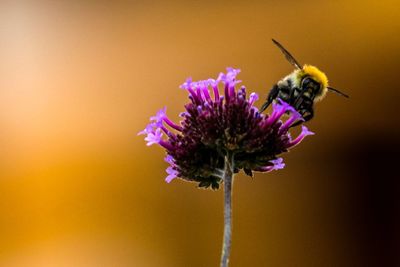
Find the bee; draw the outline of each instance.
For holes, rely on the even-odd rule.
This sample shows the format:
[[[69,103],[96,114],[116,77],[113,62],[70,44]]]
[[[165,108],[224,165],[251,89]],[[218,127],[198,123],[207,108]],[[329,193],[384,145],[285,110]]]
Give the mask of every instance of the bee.
[[[328,86],[328,80],[326,75],[316,67],[311,65],[305,65],[302,67],[298,62],[280,43],[273,39],[272,38],[273,43],[280,49],[287,59],[296,69],[273,86],[268,95],[266,101],[261,107],[260,112],[263,112],[271,103],[280,99],[286,102],[295,108],[300,113],[304,120],[304,122],[312,119],[314,115],[314,111],[313,107],[314,103],[323,99],[328,91],[336,93],[344,97],[349,98],[349,96],[334,88]],[[295,126],[301,123],[303,123],[300,121],[292,125]]]

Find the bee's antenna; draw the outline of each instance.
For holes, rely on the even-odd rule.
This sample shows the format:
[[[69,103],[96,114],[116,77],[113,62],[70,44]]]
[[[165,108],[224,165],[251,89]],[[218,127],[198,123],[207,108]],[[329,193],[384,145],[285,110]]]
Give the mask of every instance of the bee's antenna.
[[[273,43],[280,49],[285,56],[288,61],[294,66],[298,69],[302,69],[300,64],[298,62],[283,46],[277,41],[273,39],[272,38]]]
[[[346,94],[342,92],[337,89],[331,87],[327,87],[328,90],[336,93],[337,94],[347,98],[348,98],[350,97]]]

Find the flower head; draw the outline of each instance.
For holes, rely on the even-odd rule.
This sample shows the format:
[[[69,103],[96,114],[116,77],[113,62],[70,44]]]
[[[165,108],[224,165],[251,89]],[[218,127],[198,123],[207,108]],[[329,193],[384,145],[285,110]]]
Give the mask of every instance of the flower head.
[[[228,68],[226,73],[221,73],[217,79],[210,79],[195,82],[188,78],[181,88],[188,91],[190,102],[185,105],[185,111],[180,114],[182,120],[178,125],[168,119],[165,108],[159,111],[156,116],[151,117],[151,122],[140,134],[144,134],[148,145],[156,143],[166,149],[167,156],[165,160],[171,165],[167,168],[168,175],[166,179],[168,183],[177,177],[187,181],[197,182],[200,187],[211,187],[216,190],[222,181],[221,171],[224,167],[224,159],[228,152],[234,155],[234,173],[242,169],[247,175],[252,175],[253,171],[266,172],[281,169],[285,166],[283,159],[278,156],[301,142],[306,135],[314,134],[302,125],[302,131],[296,138],[292,139],[289,133],[290,126],[297,121],[302,119],[301,115],[290,105],[282,101],[272,104],[273,109],[271,115],[260,114],[254,104],[258,99],[258,95],[254,92],[247,98],[246,88],[242,86],[237,91],[236,85],[242,81],[235,79],[241,70]],[[220,95],[218,86],[222,84],[224,88],[224,95]],[[210,93],[210,88],[213,93],[213,98]],[[283,120],[285,114],[289,115]]]

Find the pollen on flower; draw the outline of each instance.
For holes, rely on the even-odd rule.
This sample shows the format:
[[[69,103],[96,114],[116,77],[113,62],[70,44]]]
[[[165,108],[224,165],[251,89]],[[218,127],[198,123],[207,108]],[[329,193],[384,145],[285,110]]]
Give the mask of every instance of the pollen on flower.
[[[259,98],[256,93],[252,93],[247,97],[246,89],[243,85],[236,91],[235,86],[242,81],[235,79],[240,72],[240,69],[227,68],[227,73],[220,73],[216,79],[208,79],[194,82],[190,77],[180,87],[188,92],[190,101],[185,107],[185,111],[180,113],[181,121],[177,124],[171,121],[166,114],[166,108],[161,109],[155,116],[151,117],[151,122],[140,134],[146,135],[147,145],[158,144],[166,150],[167,155],[165,160],[168,164],[166,182],[170,182],[177,177],[187,181],[197,182],[200,187],[210,187],[216,190],[222,181],[221,171],[224,167],[224,159],[228,152],[234,155],[234,172],[238,172],[242,169],[247,174],[253,176],[253,171],[267,172],[284,168],[283,159],[278,156],[301,142],[305,136],[313,134],[304,125],[300,134],[295,139],[290,138],[289,130],[292,124],[302,119],[301,115],[290,105],[282,101],[272,104],[273,109],[271,115],[260,114],[254,104]],[[220,96],[219,85],[223,87],[224,93]]]

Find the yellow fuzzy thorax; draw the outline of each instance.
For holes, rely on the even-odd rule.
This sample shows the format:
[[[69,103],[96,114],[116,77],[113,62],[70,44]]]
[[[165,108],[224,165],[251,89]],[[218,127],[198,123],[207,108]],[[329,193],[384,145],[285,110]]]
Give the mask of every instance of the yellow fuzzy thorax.
[[[322,84],[322,88],[326,88],[328,85],[328,79],[326,75],[316,67],[309,65],[304,65],[302,69],[302,72],[305,77],[307,75],[313,78],[316,81]]]

